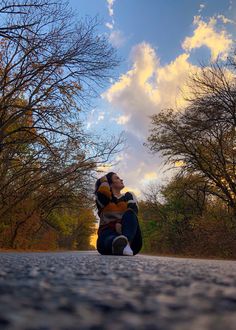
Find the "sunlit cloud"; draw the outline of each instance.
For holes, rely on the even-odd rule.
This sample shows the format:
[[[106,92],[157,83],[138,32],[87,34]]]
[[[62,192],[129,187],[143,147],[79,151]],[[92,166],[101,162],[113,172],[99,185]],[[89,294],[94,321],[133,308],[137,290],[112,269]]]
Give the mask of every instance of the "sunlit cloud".
[[[111,104],[113,109],[118,109],[122,113],[120,121],[128,130],[138,137],[143,139],[147,136],[148,128],[150,121],[150,116],[155,113],[166,107],[182,107],[185,103],[183,93],[188,93],[185,81],[190,71],[196,72],[197,68],[188,62],[189,54],[183,54],[179,56],[172,62],[164,66],[160,66],[159,59],[153,48],[148,43],[143,43],[138,45],[132,50],[131,55],[133,63],[132,67],[127,73],[122,75],[119,80],[110,87],[102,96]],[[133,119],[124,120],[129,118]]]
[[[175,163],[175,167],[182,167],[185,163],[182,161],[176,161]]]
[[[233,42],[231,36],[224,30],[217,31],[217,18],[211,17],[208,22],[203,21],[200,16],[194,16],[194,25],[197,27],[194,31],[193,36],[189,37],[186,37],[182,45],[183,49],[188,52],[192,51],[194,49],[199,48],[203,46],[207,46],[211,52],[211,58],[214,62],[218,57],[225,61],[231,49]]]
[[[125,193],[131,191],[134,193],[137,198],[140,198],[141,197],[141,193],[140,189],[130,186],[126,186],[122,191],[122,193]]]
[[[124,125],[129,121],[131,116],[129,115],[122,115],[116,118],[114,118],[114,121],[116,121],[116,123],[120,125]]]
[[[160,95],[160,104],[159,108],[167,108],[171,107],[174,108],[179,109],[183,107],[187,104],[186,98],[190,96],[190,89],[186,83],[190,73],[194,74],[198,72],[199,68],[189,62],[189,54],[183,53],[174,60],[168,64],[158,69],[158,75],[157,80],[158,84],[158,88]]]
[[[228,18],[223,15],[218,15],[217,18],[221,20],[223,20],[221,21],[225,24],[229,24],[227,23],[232,24],[236,24],[236,22]]]
[[[199,71],[199,66],[193,65],[190,61],[191,51],[198,47],[205,46],[209,48],[212,54],[212,59],[216,60],[219,55],[222,59],[227,56],[233,41],[227,33],[223,30],[216,31],[217,18],[212,17],[207,24],[198,16],[193,20],[197,26],[192,37],[186,37],[182,45],[185,51],[168,64],[161,66],[157,51],[149,44],[144,42],[135,46],[131,51],[131,68],[116,81],[111,86],[102,96],[112,106],[113,112],[119,110],[120,116],[116,119],[117,123],[123,125],[135,135],[140,138],[146,138],[151,115],[158,112],[163,109],[170,107],[179,109],[186,105],[186,98],[189,97],[190,91],[186,81],[190,73],[194,74]],[[223,15],[220,19],[226,22],[226,18]]]
[[[104,164],[102,165],[97,167],[97,170],[100,172],[104,172],[105,173],[110,172],[110,171],[112,167],[112,165],[110,164]],[[101,176],[103,175],[102,173]]]
[[[224,24],[229,23],[226,17],[221,16],[217,18],[211,18],[206,22],[199,17],[195,17],[194,24],[196,25],[193,35],[185,38],[183,44],[183,53],[179,55],[165,65],[161,65],[159,56],[155,48],[150,44],[146,42],[141,43],[133,47],[130,53],[130,68],[120,76],[118,80],[112,83],[110,88],[102,94],[103,99],[109,103],[111,114],[110,121],[115,120],[125,130],[126,134],[128,147],[122,154],[122,159],[118,165],[113,169],[127,181],[127,185],[130,189],[134,187],[139,190],[140,196],[143,196],[141,192],[145,190],[145,186],[152,181],[161,182],[162,178],[172,177],[170,172],[163,172],[166,168],[162,163],[160,156],[156,155],[151,158],[146,147],[142,146],[149,133],[150,121],[150,116],[158,113],[162,110],[169,108],[180,110],[185,107],[187,103],[186,99],[191,95],[190,87],[186,83],[190,74],[196,74],[200,69],[198,66],[191,63],[191,52],[195,49],[204,46],[211,50],[211,60],[215,60],[219,55],[222,60],[226,57],[232,44],[232,40],[230,36],[223,28],[219,29],[218,19]],[[178,161],[175,165],[176,169],[184,164]]]
[[[125,157],[121,154],[120,154],[116,156],[114,161],[117,162],[119,162],[123,160],[124,158]]]
[[[156,172],[152,171],[150,172],[148,172],[144,174],[142,181],[144,183],[146,183],[150,181],[156,180],[157,178],[158,177]]]
[[[127,142],[127,146],[120,155],[122,157],[117,165],[113,166],[112,171],[116,172],[124,181],[125,187],[124,191],[134,191],[138,198],[142,198],[142,193],[145,189],[146,184],[151,181],[152,172],[157,173],[156,179],[161,181],[161,179],[163,172],[163,166],[161,163],[159,156],[155,155],[150,157],[146,148],[143,146],[142,141],[138,140],[136,136],[131,133],[126,131],[124,136]]]
[[[155,74],[158,60],[154,51],[150,45],[146,43],[139,44],[132,51],[132,60],[133,62],[132,69],[125,74],[121,76],[119,80],[110,87],[102,96],[114,107],[122,111],[124,116],[129,117],[132,115],[132,120],[127,121],[128,127],[139,134],[147,127],[148,118],[146,116],[154,112],[154,107],[158,100],[159,96],[157,91],[148,80]]]

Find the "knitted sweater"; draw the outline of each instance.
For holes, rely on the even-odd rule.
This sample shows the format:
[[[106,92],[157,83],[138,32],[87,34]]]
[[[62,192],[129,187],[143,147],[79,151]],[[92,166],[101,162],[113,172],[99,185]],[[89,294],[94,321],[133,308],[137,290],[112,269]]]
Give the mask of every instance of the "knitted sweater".
[[[134,194],[135,193],[127,192],[119,197],[114,196],[111,191],[110,187],[105,178],[104,181],[99,187],[96,193],[96,204],[98,209],[98,213],[100,220],[98,231],[99,235],[103,229],[107,228],[111,228],[115,230],[117,222],[121,224],[123,214],[128,210],[132,210],[137,216],[138,212],[138,205],[137,200]]]

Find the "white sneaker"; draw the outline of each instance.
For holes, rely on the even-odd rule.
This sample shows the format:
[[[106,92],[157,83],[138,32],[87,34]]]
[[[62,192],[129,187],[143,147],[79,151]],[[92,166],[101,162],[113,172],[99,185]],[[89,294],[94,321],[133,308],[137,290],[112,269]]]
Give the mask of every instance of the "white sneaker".
[[[131,248],[129,243],[128,242],[123,251],[123,255],[130,256],[134,255],[133,254],[133,250]]]

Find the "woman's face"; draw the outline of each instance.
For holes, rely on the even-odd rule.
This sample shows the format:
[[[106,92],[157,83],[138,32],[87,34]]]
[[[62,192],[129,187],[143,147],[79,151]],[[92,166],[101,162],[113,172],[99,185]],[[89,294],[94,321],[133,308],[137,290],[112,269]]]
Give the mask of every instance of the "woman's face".
[[[123,180],[119,178],[120,177],[116,174],[113,174],[112,176],[112,180],[111,187],[118,190],[120,189],[120,190],[124,188]]]

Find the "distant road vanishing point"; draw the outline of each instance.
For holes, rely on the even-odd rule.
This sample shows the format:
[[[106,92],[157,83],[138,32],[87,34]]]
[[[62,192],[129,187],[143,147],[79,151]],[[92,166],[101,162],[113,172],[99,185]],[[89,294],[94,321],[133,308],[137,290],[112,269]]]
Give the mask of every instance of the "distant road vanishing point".
[[[81,252],[71,252],[37,253],[0,253],[0,329],[34,330],[59,329],[94,329],[120,330],[135,329],[157,329],[200,330],[209,329],[220,330],[224,329],[233,330],[236,326],[236,261],[207,260],[157,257],[139,254],[133,257],[115,256],[101,256],[96,251],[92,252],[87,251]]]

